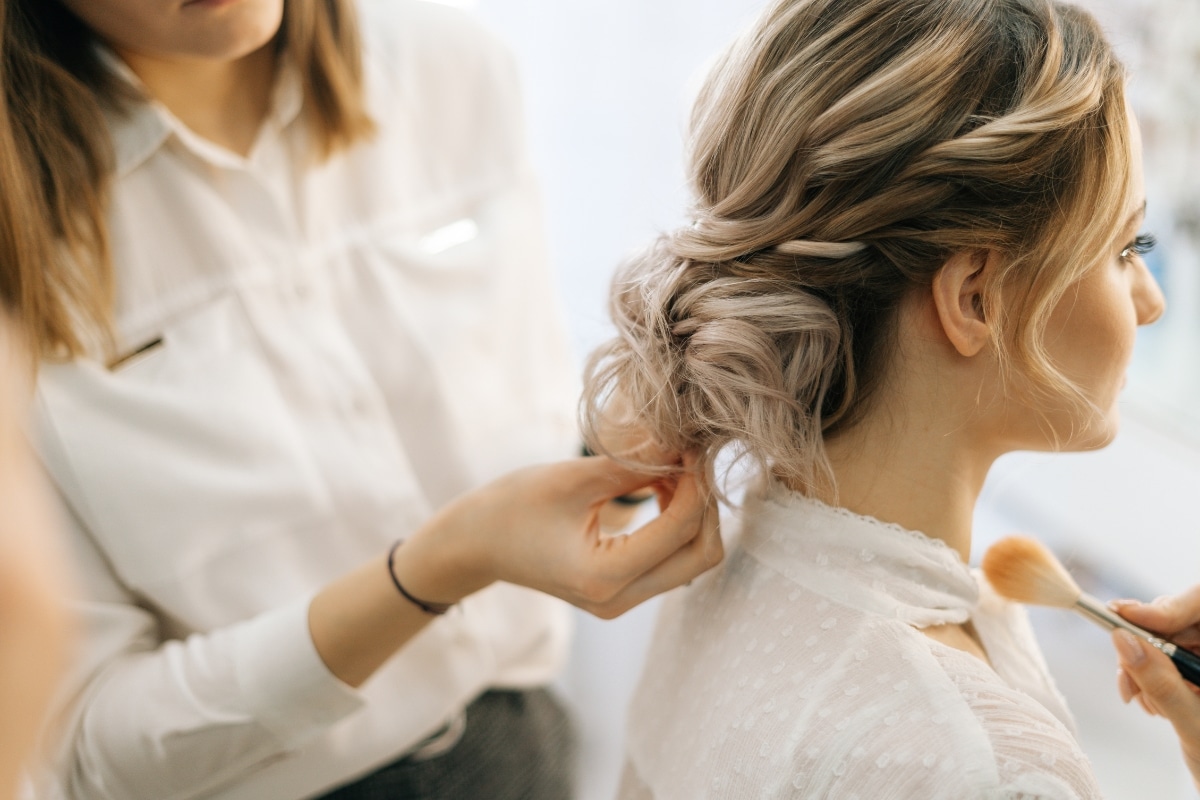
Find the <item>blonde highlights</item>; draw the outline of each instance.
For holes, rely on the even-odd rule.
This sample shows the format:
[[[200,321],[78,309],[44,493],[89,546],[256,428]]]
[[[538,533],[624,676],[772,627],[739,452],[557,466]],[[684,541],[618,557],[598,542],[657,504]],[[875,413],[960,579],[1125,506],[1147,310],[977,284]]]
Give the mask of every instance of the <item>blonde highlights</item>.
[[[1091,17],[1072,6],[1047,0],[780,0],[726,53],[709,77],[694,108],[690,154],[694,225],[665,236],[618,272],[610,305],[618,336],[596,351],[589,365],[584,407],[589,437],[615,423],[604,412],[614,394],[632,413],[624,422],[649,432],[669,449],[702,453],[702,467],[711,475],[715,455],[731,444],[796,486],[829,485],[824,440],[859,421],[884,379],[899,302],[917,287],[926,286],[952,253],[993,250],[1003,262],[985,297],[985,315],[995,323],[997,354],[1047,393],[1083,398],[1047,357],[1042,341],[1055,303],[1117,237],[1130,178],[1123,70]]]

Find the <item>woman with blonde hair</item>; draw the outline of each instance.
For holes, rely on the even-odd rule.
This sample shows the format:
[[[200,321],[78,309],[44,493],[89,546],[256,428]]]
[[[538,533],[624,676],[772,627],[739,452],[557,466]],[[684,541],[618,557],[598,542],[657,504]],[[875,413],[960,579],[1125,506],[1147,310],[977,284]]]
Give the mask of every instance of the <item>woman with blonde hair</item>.
[[[78,570],[80,647],[57,710],[38,797],[125,800],[477,797],[559,800],[571,793],[571,727],[548,686],[566,659],[569,625],[561,598],[607,617],[697,575],[721,556],[707,498],[692,478],[656,484],[668,507],[647,531],[614,542],[601,538],[597,521],[608,500],[657,481],[600,457],[525,467],[577,453],[576,386],[542,250],[539,206],[524,149],[512,61],[490,36],[458,10],[404,0],[362,4],[344,0],[9,0],[3,30],[4,85],[16,142],[13,172],[33,178],[19,211],[37,224],[36,246],[4,266],[1,286],[40,357],[36,422],[40,454],[66,512],[67,540]]]
[[[611,302],[618,335],[594,357],[587,391],[592,420],[635,426],[668,447],[701,452],[700,469],[712,481],[719,456],[738,455],[756,467],[727,564],[668,599],[633,706],[623,798],[1095,798],[1099,790],[1024,617],[967,568],[973,509],[990,466],[1003,453],[1020,449],[1082,450],[1106,445],[1117,431],[1117,400],[1138,327],[1160,316],[1164,299],[1141,257],[1153,241],[1138,234],[1145,208],[1138,129],[1125,104],[1125,74],[1095,22],[1079,8],[1050,0],[777,0],[714,68],[694,108],[692,130],[693,225],[663,237],[617,276]]]

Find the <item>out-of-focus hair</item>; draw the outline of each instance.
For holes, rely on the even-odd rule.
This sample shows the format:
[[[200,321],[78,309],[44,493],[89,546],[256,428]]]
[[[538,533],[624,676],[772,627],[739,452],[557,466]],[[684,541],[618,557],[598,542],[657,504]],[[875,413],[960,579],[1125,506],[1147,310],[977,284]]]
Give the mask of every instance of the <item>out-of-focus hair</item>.
[[[102,217],[102,190],[107,175],[108,151],[98,132],[105,126],[98,107],[85,88],[44,55],[23,3],[0,0],[0,76],[5,94],[0,109],[0,159],[5,191],[0,192],[0,293],[12,319],[33,346],[57,355],[83,352],[85,331],[102,336],[108,329],[112,289]]]
[[[102,108],[119,112],[127,104],[142,101],[135,90],[111,72],[97,52],[95,34],[57,0],[0,0],[0,61],[6,106],[4,113],[13,138],[11,152],[4,154],[5,200],[16,216],[6,222],[25,230],[15,251],[5,252],[0,290],[38,352],[44,357],[65,358],[112,351],[113,273],[105,226],[108,184],[114,160]],[[277,45],[299,69],[304,93],[304,111],[311,125],[315,159],[322,159],[372,133],[374,125],[365,108],[357,17],[353,0],[287,0]]]
[[[592,355],[583,404],[585,425],[594,444],[599,427],[627,424],[649,433],[669,450],[701,452],[701,466],[711,477],[715,456],[730,444],[789,482],[807,488],[832,484],[823,442],[854,424],[879,394],[892,354],[897,307],[917,287],[926,286],[955,252],[995,252],[1002,262],[983,296],[997,354],[1008,375],[1018,368],[1041,392],[1087,404],[1079,390],[1051,362],[1044,347],[1045,326],[1056,302],[1119,236],[1130,179],[1130,147],[1122,67],[1093,18],[1078,8],[1049,0],[777,0],[710,73],[693,111],[690,159],[694,225],[663,236],[618,272],[610,304],[618,335]],[[623,420],[605,411],[618,395]]]

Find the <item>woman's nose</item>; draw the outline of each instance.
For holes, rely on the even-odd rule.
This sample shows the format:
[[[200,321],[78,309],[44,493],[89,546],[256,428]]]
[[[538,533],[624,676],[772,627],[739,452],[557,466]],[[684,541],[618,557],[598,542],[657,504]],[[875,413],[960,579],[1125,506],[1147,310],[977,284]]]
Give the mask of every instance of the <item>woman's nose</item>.
[[[1133,298],[1137,315],[1137,321],[1139,325],[1148,325],[1158,320],[1164,313],[1166,304],[1163,293],[1156,279],[1144,263],[1139,263],[1138,272],[1133,289]]]

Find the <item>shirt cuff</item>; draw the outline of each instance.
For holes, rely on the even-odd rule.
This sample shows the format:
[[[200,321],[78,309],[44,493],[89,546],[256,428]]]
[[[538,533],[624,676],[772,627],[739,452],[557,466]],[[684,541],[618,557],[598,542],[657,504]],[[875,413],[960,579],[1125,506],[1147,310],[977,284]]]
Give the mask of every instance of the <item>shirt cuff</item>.
[[[331,673],[316,651],[308,624],[308,610],[312,597],[306,597],[300,601],[252,619],[235,628],[235,671],[246,709],[289,750],[295,749],[326,731],[330,726],[358,710],[365,702],[359,693]]]

